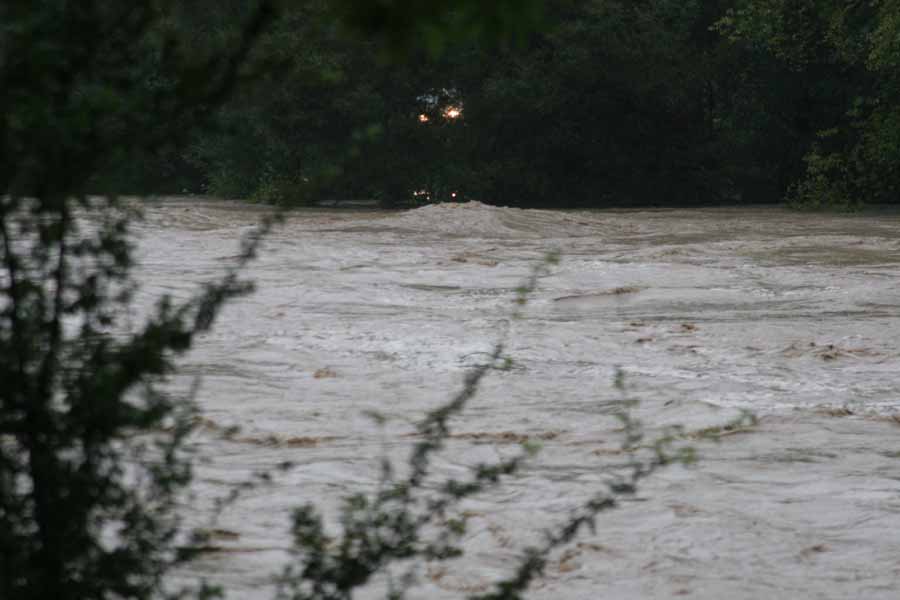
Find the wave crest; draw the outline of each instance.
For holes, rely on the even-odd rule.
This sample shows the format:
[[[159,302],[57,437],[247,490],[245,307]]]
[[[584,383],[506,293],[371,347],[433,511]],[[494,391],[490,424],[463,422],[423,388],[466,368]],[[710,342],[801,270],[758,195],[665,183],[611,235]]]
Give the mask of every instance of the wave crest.
[[[585,222],[583,218],[576,218],[572,215],[555,211],[537,210],[494,206],[475,201],[461,203],[440,203],[412,209],[390,219],[390,226],[420,233],[432,233],[454,237],[521,238],[535,238],[559,235],[564,236],[571,235],[586,226],[595,231],[599,223]]]

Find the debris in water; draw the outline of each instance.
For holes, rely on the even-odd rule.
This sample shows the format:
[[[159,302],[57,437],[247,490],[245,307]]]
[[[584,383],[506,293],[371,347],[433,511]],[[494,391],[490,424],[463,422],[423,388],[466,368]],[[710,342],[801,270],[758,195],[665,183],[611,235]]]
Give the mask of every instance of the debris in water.
[[[831,343],[822,345],[810,341],[807,345],[801,345],[795,342],[791,344],[781,352],[785,357],[795,358],[810,354],[817,357],[825,361],[831,361],[845,357],[882,357],[884,353],[867,348],[843,348]]]
[[[856,413],[848,407],[824,407],[814,411],[818,414],[834,417],[841,417],[852,416]]]
[[[334,441],[341,438],[334,436],[297,436],[285,438],[273,435],[255,436],[231,437],[227,439],[231,442],[245,444],[267,447],[302,448],[312,448],[317,446],[322,443]]]
[[[315,379],[324,379],[335,378],[338,376],[335,371],[328,367],[324,367],[319,369],[315,371],[313,375]]]
[[[212,529],[201,529],[194,532],[203,539],[210,540],[236,540],[241,537],[239,533],[234,531],[218,528]]]
[[[454,255],[450,260],[454,262],[463,263],[469,263],[492,267],[495,267],[500,263],[496,260],[480,256],[476,254],[468,253]]]
[[[641,291],[641,288],[633,286],[623,286],[601,291],[571,295],[554,298],[554,302],[588,299],[602,297],[626,295],[636,293]]]
[[[809,558],[817,554],[821,554],[830,550],[829,545],[822,543],[808,547],[803,550],[799,553],[801,558]]]
[[[509,431],[501,431],[499,432],[473,432],[451,433],[446,437],[452,439],[469,440],[475,443],[501,443],[522,444],[534,441],[547,441],[556,439],[563,433],[558,431],[553,431],[529,434]],[[420,437],[419,433],[410,433],[403,437]]]
[[[626,286],[622,287],[617,287],[612,289],[609,293],[613,295],[621,295],[635,293],[641,291],[641,288],[633,286]]]

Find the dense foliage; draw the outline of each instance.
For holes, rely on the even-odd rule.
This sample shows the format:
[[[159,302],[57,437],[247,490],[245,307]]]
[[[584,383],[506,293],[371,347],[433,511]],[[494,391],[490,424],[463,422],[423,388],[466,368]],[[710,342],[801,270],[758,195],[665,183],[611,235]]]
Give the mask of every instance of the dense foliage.
[[[746,45],[774,59],[779,68],[790,73],[792,94],[795,103],[789,116],[803,152],[801,174],[790,182],[788,193],[791,199],[804,206],[852,206],[864,202],[897,202],[900,179],[900,79],[900,4],[895,0],[856,1],[818,0],[745,0],[736,4],[719,23],[719,29],[736,43]]]
[[[346,28],[333,18],[334,3],[307,0],[293,5],[264,43],[263,56],[276,62],[291,58],[291,66],[251,93],[243,94],[222,111],[218,133],[196,137],[189,152],[167,157],[169,167],[190,176],[174,183],[177,188],[291,204],[323,200],[376,199],[387,205],[465,198],[510,205],[585,206],[796,201],[801,204],[850,206],[862,202],[894,202],[897,197],[900,115],[898,84],[900,5],[896,0],[857,1],[813,0],[570,0],[548,3],[529,2],[514,26],[500,28],[505,3],[464,3],[464,9],[446,10],[446,3],[371,3]],[[385,48],[421,48],[403,68],[384,61]],[[417,24],[385,39],[353,35],[386,24]],[[460,33],[501,30],[507,43],[485,46]],[[527,24],[538,20],[543,27],[527,35]],[[158,189],[161,178],[150,178],[144,184]],[[410,41],[422,38],[431,42],[417,47]],[[226,12],[208,10],[222,20]]]
[[[172,370],[174,357],[188,349],[196,335],[210,327],[223,301],[248,290],[233,271],[199,289],[195,298],[180,304],[164,297],[144,323],[130,325],[133,290],[131,224],[136,217],[135,208],[112,197],[87,196],[97,172],[153,156],[184,138],[184,128],[197,125],[201,107],[220,105],[244,72],[249,52],[273,14],[270,2],[259,2],[229,29],[229,41],[205,54],[192,52],[172,19],[174,8],[166,2],[140,1],[121,3],[86,0],[75,2],[5,3],[0,8],[0,310],[0,597],[10,599],[159,598],[163,575],[178,559],[173,546],[179,523],[174,508],[191,470],[182,448],[195,408],[192,400],[163,393],[158,385]],[[236,268],[253,254],[257,238],[249,238]]]

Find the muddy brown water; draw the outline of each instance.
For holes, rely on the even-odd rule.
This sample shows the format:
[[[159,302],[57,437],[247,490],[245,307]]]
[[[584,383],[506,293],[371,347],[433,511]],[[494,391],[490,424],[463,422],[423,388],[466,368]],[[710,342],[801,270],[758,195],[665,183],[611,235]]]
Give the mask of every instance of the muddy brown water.
[[[517,552],[598,488],[604,463],[619,444],[609,406],[620,396],[611,384],[617,367],[624,369],[630,395],[642,401],[636,412],[650,430],[674,423],[696,432],[750,409],[760,420],[751,430],[697,443],[699,464],[665,470],[643,484],[638,497],[600,518],[596,535],[587,534],[555,561],[530,594],[536,598],[896,598],[900,590],[900,404],[900,216],[807,215],[770,208],[576,212],[528,211],[471,204],[428,207],[401,213],[319,210],[295,212],[274,232],[249,272],[259,291],[227,307],[218,325],[188,357],[176,387],[199,375],[204,418],[194,439],[201,454],[192,501],[184,510],[189,524],[205,525],[212,501],[254,471],[288,460],[299,466],[230,506],[215,525],[218,549],[187,566],[180,579],[203,577],[225,586],[230,598],[270,598],[273,578],[287,559],[290,509],[311,500],[333,521],[342,495],[376,486],[379,455],[401,460],[417,418],[450,397],[467,369],[484,359],[509,317],[516,288],[548,250],[559,249],[563,261],[541,280],[521,319],[511,323],[507,350],[516,362],[511,370],[492,373],[463,416],[455,420],[450,449],[437,462],[438,473],[460,477],[470,465],[513,455],[524,439],[539,441],[543,449],[530,465],[499,490],[468,501],[467,557],[444,566],[423,566],[414,597],[451,599],[482,588],[512,568]],[[151,203],[138,230],[143,306],[163,292],[186,298],[199,282],[221,273],[237,253],[237,239],[259,219],[261,209],[224,201],[172,199]],[[381,428],[366,414],[374,410],[388,419]]]

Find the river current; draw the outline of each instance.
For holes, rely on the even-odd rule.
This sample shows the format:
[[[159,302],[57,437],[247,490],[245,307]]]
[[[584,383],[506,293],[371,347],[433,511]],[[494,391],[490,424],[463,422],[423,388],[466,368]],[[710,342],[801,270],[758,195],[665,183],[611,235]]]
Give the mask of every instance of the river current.
[[[273,577],[287,561],[291,509],[312,501],[333,521],[346,493],[375,489],[381,455],[402,461],[417,419],[450,398],[468,369],[484,360],[506,325],[512,369],[491,372],[464,413],[452,422],[454,437],[435,465],[439,474],[460,477],[470,465],[513,456],[524,439],[541,442],[539,455],[501,487],[467,502],[467,556],[443,567],[423,566],[413,598],[460,598],[507,574],[521,550],[599,488],[601,470],[621,440],[609,407],[621,394],[612,386],[617,367],[625,373],[629,396],[641,400],[635,412],[650,431],[678,423],[689,433],[727,422],[747,409],[757,416],[757,425],[709,441],[697,438],[698,464],[665,469],[643,483],[637,496],[599,519],[597,528],[555,558],[529,595],[535,598],[897,598],[900,588],[900,323],[900,215],[850,216],[800,214],[774,208],[559,212],[500,208],[471,203],[425,207],[404,212],[305,210],[288,214],[247,272],[259,290],[227,306],[216,326],[187,357],[174,387],[200,378],[201,425],[194,439],[200,456],[191,501],[184,511],[190,525],[206,524],[212,501],[255,472],[289,460],[297,467],[242,495],[215,522],[214,549],[187,566],[181,578],[204,577],[225,587],[231,599],[271,598]],[[265,210],[239,203],[196,199],[169,199],[150,203],[138,228],[140,303],[148,307],[162,292],[184,299],[234,261],[240,236],[250,230]],[[552,249],[561,252],[561,262],[541,277],[520,319],[510,320],[517,288]]]

